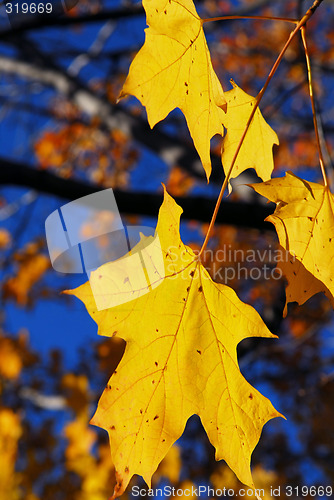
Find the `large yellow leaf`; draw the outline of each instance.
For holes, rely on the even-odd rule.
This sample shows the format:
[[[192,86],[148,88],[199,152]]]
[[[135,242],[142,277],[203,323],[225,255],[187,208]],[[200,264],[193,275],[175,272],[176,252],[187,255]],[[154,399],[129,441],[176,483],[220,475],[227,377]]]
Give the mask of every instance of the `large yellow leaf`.
[[[259,108],[258,108],[255,113],[237,157],[230,179],[237,177],[240,173],[249,168],[254,168],[261,179],[265,181],[270,180],[274,165],[272,149],[274,144],[278,144],[279,142],[277,135],[264,119]],[[227,174],[238,145],[246,126],[247,122],[256,103],[256,99],[246,93],[232,81],[233,89],[225,93],[227,104],[227,112],[223,119],[223,123],[227,131],[223,140],[222,151],[222,161],[225,173]]]
[[[264,183],[251,185],[259,193],[277,204],[275,212],[266,219],[275,225],[280,244],[290,255],[290,259],[282,260],[278,265],[286,276],[288,281],[286,292],[286,303],[284,312],[286,316],[287,308],[287,303],[294,301],[302,304],[316,293],[323,291],[334,306],[334,198],[328,187],[301,179],[293,174],[288,172],[284,178],[276,178]]]
[[[221,85],[214,71],[202,26],[202,21],[198,15],[192,0],[143,0],[147,18],[147,25],[145,43],[130,66],[129,74],[122,90],[120,98],[130,94],[136,96],[146,108],[149,123],[151,127],[164,118],[175,108],[180,108],[186,118],[188,127],[208,178],[211,172],[210,149],[210,139],[216,134],[223,134],[222,120],[226,107],[226,103]]]
[[[107,430],[109,434],[112,456],[117,473],[117,484],[114,495],[118,496],[123,492],[133,474],[141,475],[149,486],[153,473],[174,442],[181,436],[188,418],[194,414],[198,414],[210,440],[216,449],[216,460],[224,459],[243,483],[253,486],[250,468],[251,454],[259,439],[263,426],[269,419],[280,416],[269,401],[247,382],[239,370],[236,349],[239,342],[248,337],[273,337],[254,308],[241,302],[231,288],[214,282],[191,250],[182,243],[179,232],[179,221],[182,210],[166,192],[159,214],[157,231],[163,251],[166,277],[161,277],[161,284],[145,295],[125,304],[101,311],[97,310],[89,282],[68,293],[74,294],[85,303],[89,313],[98,325],[100,335],[122,337],[126,342],[126,350],[121,361],[104,390],[92,423]],[[96,277],[102,279],[106,264],[96,271]]]

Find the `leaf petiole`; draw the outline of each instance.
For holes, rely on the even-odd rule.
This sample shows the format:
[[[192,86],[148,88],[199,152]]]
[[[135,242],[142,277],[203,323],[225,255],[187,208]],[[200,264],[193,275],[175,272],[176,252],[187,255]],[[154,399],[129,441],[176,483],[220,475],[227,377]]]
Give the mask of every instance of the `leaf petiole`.
[[[312,111],[314,127],[316,138],[317,147],[319,156],[319,161],[325,187],[328,186],[328,181],[325,169],[325,167],[319,135],[317,115],[315,105],[313,88],[312,75],[309,55],[306,36],[306,30],[305,26],[302,26],[301,31],[301,35],[305,53],[307,67],[309,92],[312,107]]]
[[[282,60],[284,55],[290,44],[296,35],[312,16],[323,0],[315,0],[312,6],[307,11],[297,24],[294,30],[290,34],[288,39],[276,60],[268,76],[264,85],[257,96],[256,101],[239,142],[227,173],[217,200],[213,215],[201,249],[198,255],[199,260],[200,259],[209,241],[216,219],[223,196],[238,155],[252,120],[266,90],[272,78],[276,72],[280,63]]]
[[[298,23],[298,19],[287,18],[271,16],[253,16],[231,15],[226,15],[228,16],[215,17],[211,18],[201,19],[202,23],[205,23],[219,21],[240,20],[246,19],[247,20],[259,20],[280,21],[287,22],[291,23],[296,24]]]

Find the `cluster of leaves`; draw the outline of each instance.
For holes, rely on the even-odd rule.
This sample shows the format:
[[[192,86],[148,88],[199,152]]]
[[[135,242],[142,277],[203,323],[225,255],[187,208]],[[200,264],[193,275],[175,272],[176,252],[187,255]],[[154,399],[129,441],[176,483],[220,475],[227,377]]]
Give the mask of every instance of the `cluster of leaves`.
[[[301,304],[320,290],[333,302],[334,201],[324,170],[320,147],[319,152],[325,185],[311,183],[290,174],[282,179],[271,179],[273,167],[272,146],[279,143],[276,134],[264,120],[258,107],[263,94],[293,37],[301,30],[321,2],[317,1],[297,24],[258,97],[252,98],[233,82],[233,90],[224,92],[213,68],[203,29],[204,20],[199,17],[192,0],[148,2],[144,0],[148,26],[145,43],[133,62],[120,96],[135,95],[145,107],[151,128],[177,107],[182,111],[208,180],[211,174],[210,141],[217,133],[222,136],[222,163],[225,173],[225,179],[216,209],[200,252],[196,254],[180,240],[179,223],[182,211],[166,191],[156,229],[163,253],[165,273],[162,277],[156,270],[156,281],[160,285],[147,294],[128,303],[101,311],[97,309],[89,282],[70,292],[83,301],[99,328],[99,334],[111,337],[118,336],[126,341],[125,355],[108,383],[91,422],[108,431],[117,481],[113,498],[122,495],[134,474],[140,474],[149,486],[152,475],[175,441],[181,436],[188,418],[194,414],[199,415],[210,441],[216,449],[216,460],[224,459],[243,484],[254,487],[250,466],[251,454],[259,439],[264,424],[270,419],[280,415],[266,398],[246,382],[239,369],[236,350],[238,342],[247,337],[273,337],[256,311],[239,300],[232,288],[213,282],[200,260],[209,240],[217,211],[228,181],[249,168],[254,168],[264,183],[251,186],[277,204],[276,213],[269,219],[275,223],[281,246],[290,255],[281,267],[288,280],[286,303],[295,301]],[[100,297],[118,293],[109,286],[108,266],[101,266],[92,279],[99,280]]]
[[[137,155],[134,149],[128,146],[128,137],[120,131],[116,130],[110,133],[102,131],[97,120],[87,125],[73,119],[73,123],[64,126],[56,132],[46,131],[35,144],[35,153],[39,164],[41,168],[57,169],[58,174],[66,178],[71,177],[76,171],[87,172],[87,177],[94,183],[103,184],[107,187],[125,187],[128,182],[128,171],[137,159]],[[117,169],[112,169],[112,159],[117,165]]]
[[[285,331],[291,336],[289,345],[280,349],[276,341],[272,352],[264,348],[259,351],[273,368],[267,378],[282,396],[279,406],[282,412],[302,428],[303,440],[301,449],[296,451],[283,434],[262,442],[261,450],[257,450],[252,463],[265,463],[267,467],[274,467],[281,478],[288,474],[290,481],[300,481],[303,457],[308,456],[332,478],[334,468],[332,459],[333,439],[329,431],[324,438],[323,428],[329,429],[333,418],[332,377],[323,375],[326,370],[320,351],[321,345],[313,334],[316,323],[325,322],[329,315],[328,302],[317,299],[306,307],[295,308],[289,307],[289,314],[284,324]],[[81,421],[77,428],[84,438],[85,446],[79,447],[79,434],[67,432],[71,452],[64,451],[62,466],[66,471],[64,478],[55,482],[52,464],[59,473],[59,462],[52,463],[45,458],[60,454],[51,438],[51,427],[46,423],[39,431],[28,424],[32,403],[37,401],[38,393],[31,392],[27,405],[15,405],[9,392],[17,393],[27,383],[20,375],[13,386],[11,375],[19,372],[26,355],[20,348],[13,350],[12,340],[1,340],[1,374],[6,382],[7,390],[2,393],[1,407],[4,413],[2,442],[9,444],[2,448],[3,463],[10,463],[11,476],[14,472],[15,452],[19,435],[17,422],[21,419],[20,457],[18,463],[19,472],[11,484],[0,489],[6,491],[6,498],[11,498],[9,491],[19,498],[53,498],[62,494],[64,498],[84,498],[87,490],[92,498],[101,498],[102,490],[105,498],[113,485],[111,477],[103,481],[111,470],[108,462],[103,459],[106,448],[99,452],[101,437],[93,436],[94,427],[88,433],[88,415],[85,425],[80,411],[73,409],[70,419]],[[45,132],[36,144],[35,151],[40,167],[56,169],[64,178],[79,174],[106,186],[129,187],[129,169],[133,164],[132,147],[128,146],[131,138],[115,130],[111,138],[95,120],[85,126],[78,112],[68,100],[61,98],[61,102],[53,103],[53,115],[68,123],[63,129],[59,125],[55,132]],[[207,38],[213,40],[211,54],[213,65],[224,87],[228,89],[228,80],[232,75],[244,90],[254,95],[273,60],[277,47],[283,45],[289,33],[288,24],[272,21],[251,21],[226,22],[230,29],[225,29],[225,22],[214,24],[215,29],[210,32],[210,24],[205,24]],[[314,164],[316,149],[313,132],[307,131],[295,140],[302,123],[293,123],[286,116],[288,93],[299,87],[299,102],[293,109],[295,119],[309,98],[306,88],[302,87],[306,75],[298,43],[291,42],[288,54],[272,92],[270,88],[266,106],[261,111],[273,121],[280,140],[280,147],[276,149],[275,169],[297,168]],[[39,245],[29,245],[14,255],[14,275],[5,281],[5,298],[11,298],[23,306],[30,306],[36,295],[38,280],[46,275],[40,264],[47,263]],[[195,482],[199,477],[210,478],[212,485],[236,487],[236,478],[224,465],[198,464],[189,450],[182,453],[182,466],[188,466],[188,477]],[[237,248],[246,248],[257,244],[256,237],[229,227],[215,227],[210,242],[212,250],[230,242]],[[264,302],[263,319],[277,301],[280,283],[258,282],[246,299],[250,303]],[[187,194],[196,183],[193,176],[175,165],[166,184],[168,192],[175,196]],[[182,483],[179,476],[180,453],[173,446],[170,450],[174,458],[162,463],[152,481],[155,486],[160,476],[167,477],[171,484],[181,487]],[[318,65],[328,66],[332,59],[333,35],[322,30],[321,36],[314,36],[314,45],[320,43],[312,55],[317,58]],[[214,17],[224,12],[233,14],[234,2],[205,2],[199,4],[206,17]],[[272,3],[263,14],[291,17],[294,13],[292,2]],[[109,98],[116,101],[121,79],[113,74],[106,87]],[[80,2],[72,14],[99,10],[99,6],[93,2]],[[8,248],[13,237],[5,229],[0,230],[0,249]],[[263,382],[254,369],[247,365],[247,378],[254,384]],[[228,283],[243,297],[243,284],[235,280]],[[103,379],[113,370],[108,356],[104,362]],[[92,382],[98,372],[87,368],[90,360],[83,371]],[[209,457],[213,458],[212,450],[206,446],[204,432],[200,442]],[[106,474],[97,471],[97,454],[105,465]],[[255,466],[252,477],[257,488],[262,486]],[[32,387],[51,389],[38,385],[42,377],[39,369]],[[108,338],[112,348],[106,343],[101,344],[101,350],[118,349]],[[72,378],[79,387],[86,387],[82,377]],[[75,391],[69,391],[68,406],[76,399]],[[317,80],[315,89],[323,93],[325,84]],[[139,114],[141,109],[132,102],[128,106]],[[90,470],[100,478],[99,486],[90,475]],[[174,114],[174,126],[180,126],[180,116]],[[214,152],[220,155],[221,145],[217,140]],[[274,111],[282,118],[282,125],[272,116]],[[40,485],[45,477],[51,478],[51,484]],[[262,52],[254,39],[254,31],[263,48]],[[12,446],[6,430],[13,430]],[[193,250],[200,251],[201,245],[191,244]],[[268,194],[272,200],[276,196],[273,188]],[[101,81],[99,92],[104,92],[105,82]],[[203,253],[202,263],[208,269],[208,264]],[[227,113],[222,114],[227,129]],[[22,468],[22,456],[28,456]],[[55,432],[56,440],[60,442],[62,438]],[[296,293],[291,288],[290,299]],[[297,346],[305,346],[302,353]],[[320,16],[314,16],[314,25]],[[83,463],[89,464],[90,468],[84,468]],[[275,482],[274,478],[268,478],[268,482]],[[204,236],[208,229],[203,225]],[[288,202],[286,198],[279,207]],[[90,132],[95,142],[90,141]],[[25,263],[30,270],[25,272]]]

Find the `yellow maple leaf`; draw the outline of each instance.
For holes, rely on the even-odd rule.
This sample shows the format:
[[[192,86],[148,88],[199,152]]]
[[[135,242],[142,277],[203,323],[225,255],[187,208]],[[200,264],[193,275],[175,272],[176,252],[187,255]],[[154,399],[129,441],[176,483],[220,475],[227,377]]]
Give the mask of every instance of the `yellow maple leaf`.
[[[287,303],[294,301],[301,305],[313,295],[319,292],[324,292],[334,306],[334,198],[328,187],[315,183],[306,181],[288,172],[284,178],[276,178],[264,183],[250,185],[254,188],[254,190],[277,204],[275,212],[266,219],[274,224],[277,232],[280,244],[290,254],[290,258],[278,262],[278,266],[287,278],[288,284],[286,290],[286,303],[284,311],[284,317],[287,311]]]
[[[265,181],[269,180],[274,167],[272,150],[273,144],[280,144],[277,135],[264,119],[259,108],[257,108],[238,155],[230,177],[231,179],[236,177],[245,170],[249,168],[254,168],[261,179]],[[222,149],[222,161],[225,174],[228,172],[234,155],[254,106],[256,102],[255,98],[246,93],[232,81],[233,89],[224,93],[227,101],[227,113],[223,117],[223,124],[227,131],[223,140]],[[231,192],[231,187],[229,184],[229,189]]]
[[[97,310],[89,282],[67,293],[73,294],[84,302],[90,315],[97,322],[100,335],[122,337],[126,342],[125,353],[102,395],[91,423],[107,430],[109,434],[112,457],[116,469],[117,483],[113,497],[119,496],[125,489],[133,474],[140,474],[150,487],[152,475],[172,445],[182,434],[188,418],[194,414],[198,414],[210,440],[216,449],[216,460],[224,459],[243,483],[253,487],[250,465],[251,454],[258,441],[264,424],[269,420],[280,415],[268,400],[249,384],[242,375],[238,366],[236,347],[246,337],[275,337],[267,328],[256,311],[252,307],[241,302],[231,288],[214,282],[189,247],[180,240],[179,225],[182,210],[165,190],[164,201],[160,209],[157,230],[163,252],[166,275],[156,288],[134,300],[105,310]],[[98,276],[103,276],[103,266],[96,271]]]
[[[216,134],[223,134],[222,121],[226,104],[222,87],[213,68],[202,25],[202,20],[198,15],[192,0],[143,0],[143,5],[145,9],[149,28],[145,30],[146,34],[145,43],[131,64],[128,76],[121,92],[120,98],[130,94],[138,98],[146,109],[149,123],[151,127],[166,117],[173,109],[178,108],[184,113],[190,133],[200,157],[208,179],[211,172],[210,149],[210,139]]]

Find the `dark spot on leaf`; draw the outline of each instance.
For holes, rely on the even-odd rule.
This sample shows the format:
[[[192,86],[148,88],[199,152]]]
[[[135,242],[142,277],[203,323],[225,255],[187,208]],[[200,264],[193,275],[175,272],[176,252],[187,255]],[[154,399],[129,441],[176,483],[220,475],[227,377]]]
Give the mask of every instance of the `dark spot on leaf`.
[[[190,276],[193,277],[195,272],[193,269],[190,273]]]
[[[253,399],[253,395],[251,392],[249,395],[249,399],[253,400],[251,399]]]
[[[187,292],[189,292],[190,288],[190,287],[191,286],[187,287]]]
[[[293,272],[293,273],[296,277],[296,272],[294,271]]]
[[[201,356],[201,350],[197,350],[197,354],[198,352]]]
[[[186,82],[184,82],[184,85],[188,87],[188,83]]]
[[[124,470],[125,473],[128,473],[129,471],[129,469],[127,465]]]
[[[110,428],[111,430],[115,430],[115,426],[113,424]]]
[[[143,412],[143,409],[140,409],[140,414],[144,413]]]
[[[156,383],[155,382],[155,380],[152,380],[152,384]]]
[[[202,286],[201,285],[198,289],[198,292],[202,292],[203,290]]]
[[[156,333],[157,332],[160,330],[156,329]]]
[[[162,442],[165,442],[165,439],[163,439]]]
[[[149,419],[147,419],[146,422],[147,424],[149,421]]]
[[[155,420],[159,418],[159,417],[160,416],[156,415],[153,420]]]
[[[190,94],[189,93],[188,88],[186,91],[186,95]]]
[[[167,12],[168,11],[164,10],[164,14],[167,14]]]
[[[313,217],[308,217],[309,220],[312,221],[314,220]]]
[[[155,366],[158,366],[158,362],[156,360],[155,362]]]

